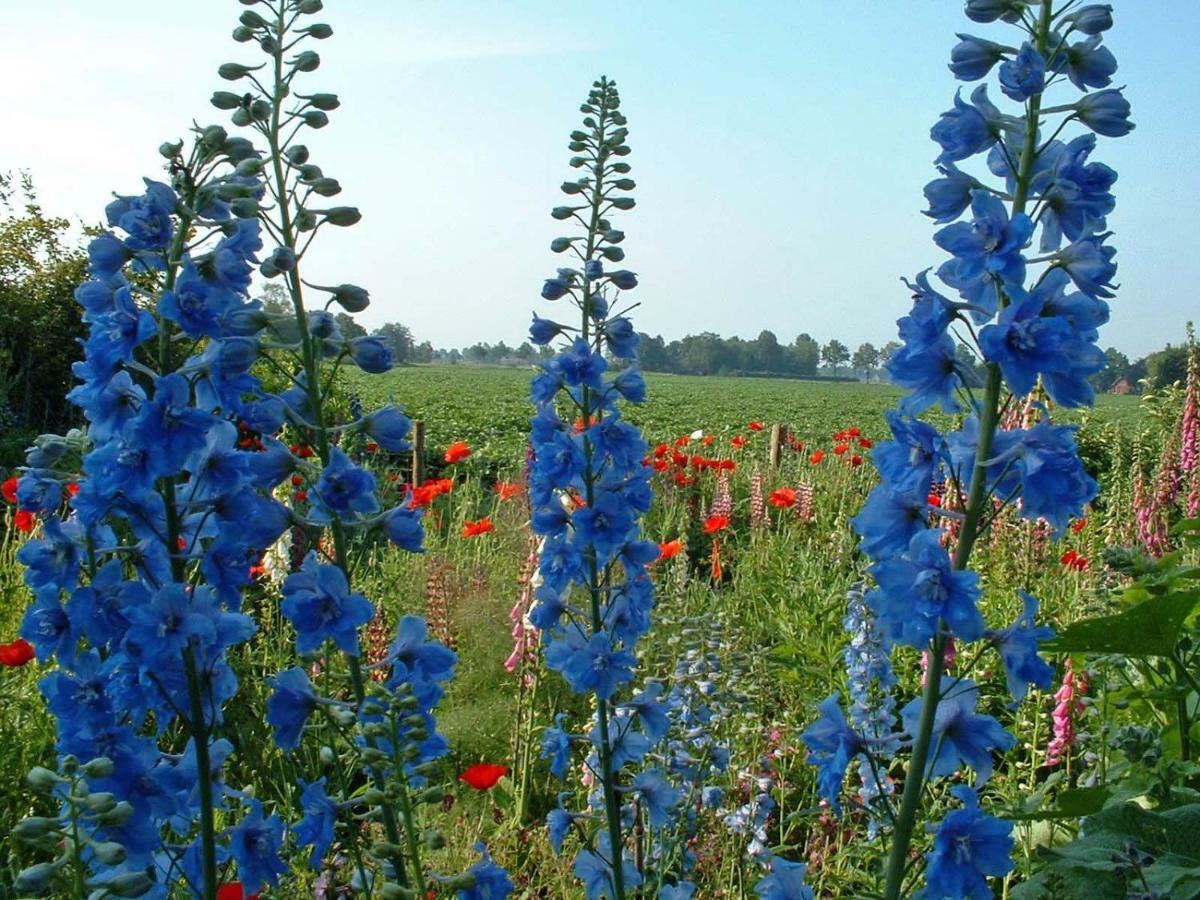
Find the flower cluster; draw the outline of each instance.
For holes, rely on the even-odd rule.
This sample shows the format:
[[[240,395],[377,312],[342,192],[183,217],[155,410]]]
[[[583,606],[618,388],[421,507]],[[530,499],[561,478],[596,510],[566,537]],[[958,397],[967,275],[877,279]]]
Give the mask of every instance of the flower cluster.
[[[543,538],[539,553],[539,583],[529,621],[542,632],[547,667],[561,674],[573,691],[595,697],[595,724],[584,741],[593,749],[593,774],[603,799],[606,826],[575,859],[575,870],[589,897],[621,897],[641,876],[623,858],[622,808],[626,798],[658,796],[656,781],[622,785],[622,768],[641,761],[661,732],[654,734],[663,715],[658,700],[644,693],[626,705],[618,697],[634,678],[636,641],[649,630],[654,588],[646,568],[660,556],[657,544],[641,539],[639,518],[650,509],[650,467],[643,463],[648,449],[637,428],[622,420],[619,401],[642,402],[646,385],[634,364],[638,335],[619,307],[622,294],[638,285],[634,272],[605,268],[624,259],[623,234],[607,218],[614,210],[631,210],[627,133],[615,84],[605,78],[596,82],[583,107],[585,129],[571,134],[572,166],[587,172],[580,180],[564,182],[561,189],[578,204],[554,208],[553,218],[577,221],[585,231],[581,236],[555,238],[551,250],[576,256],[580,266],[560,268],[543,286],[542,298],[554,302],[568,298],[580,313],[576,325],[534,316],[530,337],[539,346],[564,338],[558,353],[541,366],[530,391],[537,410],[532,423],[529,485],[533,530]],[[564,772],[570,738],[554,731],[547,739],[557,773]],[[610,362],[622,368],[610,373]]]
[[[216,92],[212,104],[265,139],[266,153],[217,125],[196,129],[195,145],[163,144],[172,183],[148,181],[140,195],[119,196],[105,209],[109,228],[88,245],[90,279],[75,291],[89,332],[70,398],[87,422],[86,432],[38,439],[14,493],[20,509],[43,520],[43,533],[18,554],[34,598],[20,631],[40,660],[57,663],[40,687],[58,724],[58,751],[64,760],[88,759],[87,789],[114,798],[123,815],[96,817],[88,840],[117,850],[84,854],[89,890],[144,878],[146,896],[165,897],[181,890],[211,900],[234,869],[246,893],[277,883],[286,870],[281,854],[286,839],[313,848],[310,862],[317,868],[334,840],[335,821],[368,812],[382,821],[392,850],[381,855],[383,878],[404,889],[426,886],[414,834],[404,841],[393,806],[401,805],[406,829],[413,828],[411,787],[419,790],[431,762],[447,750],[430,713],[453,669],[454,653],[425,637],[424,620],[405,617],[381,665],[387,676],[368,695],[361,665],[359,631],[376,616],[374,606],[352,587],[348,541],[386,538],[407,551],[422,549],[421,511],[408,502],[383,511],[373,476],[346,453],[363,440],[393,453],[406,449],[410,420],[392,404],[337,427],[328,420],[330,373],[345,363],[376,373],[390,368],[387,346],[373,337],[346,338],[328,309],[305,309],[303,286],[323,293],[350,313],[365,309],[369,294],[358,286],[312,287],[300,279],[301,261],[319,228],[352,226],[359,216],[353,207],[315,207],[312,198],[336,196],[341,187],[310,160],[301,129],[322,127],[339,101],[331,94],[292,95],[295,78],[318,67],[319,54],[296,46],[330,36],[330,27],[305,21],[322,6],[313,0],[285,0],[264,15],[246,9],[233,37],[258,44],[272,65],[275,81],[264,87],[245,64],[227,63],[218,72],[227,82],[250,81],[255,93]],[[319,696],[304,667],[294,666],[274,677],[266,715],[284,752],[300,746],[312,714],[321,711],[331,734],[346,735],[335,798],[326,793],[326,775],[302,783],[303,819],[289,827],[251,794],[226,786],[221,773],[242,739],[226,712],[240,687],[228,654],[258,629],[241,604],[267,548],[297,529],[311,551],[283,582],[281,611],[296,633],[296,652],[334,668],[337,648],[351,698]],[[254,272],[285,283],[295,314],[269,313],[248,295]],[[269,391],[258,374],[269,367],[285,378],[282,392]],[[376,786],[365,798],[351,775],[364,768]],[[356,851],[359,885],[372,879]],[[300,440],[285,444],[285,428]]]
[[[878,756],[884,769],[902,738],[913,750],[889,860],[885,897],[897,897],[924,783],[970,766],[980,787],[992,772],[992,752],[1006,750],[1014,741],[993,717],[976,713],[978,689],[970,680],[942,676],[950,642],[985,641],[999,652],[1014,700],[1023,699],[1030,684],[1047,689],[1053,672],[1038,656],[1038,645],[1053,633],[1033,623],[1038,601],[1023,594],[1023,612],[1009,628],[989,630],[979,607],[983,585],[967,567],[973,546],[1001,509],[1014,503],[1020,515],[1060,535],[1099,490],[1078,457],[1073,429],[1049,418],[1003,430],[1002,412],[1038,387],[1055,405],[1088,406],[1094,398],[1088,378],[1103,366],[1097,330],[1107,321],[1116,268],[1105,217],[1113,211],[1115,171],[1091,159],[1098,135],[1119,137],[1133,129],[1121,90],[1107,88],[1117,62],[1100,42],[1111,21],[1106,5],[1053,8],[1050,0],[967,0],[967,15],[976,22],[1006,21],[1023,33],[1018,48],[964,34],[952,52],[950,69],[959,80],[979,81],[998,64],[1001,92],[1025,108],[1010,116],[992,103],[983,84],[955,104],[932,128],[940,177],[926,185],[927,213],[940,227],[933,241],[950,255],[935,274],[958,298],[940,292],[925,269],[912,280],[913,309],[897,322],[902,345],[887,363],[890,376],[909,392],[888,418],[893,437],[871,449],[880,481],[853,522],[876,586],[865,597],[885,650],[894,643],[926,652],[929,662],[924,694],[900,710],[904,731],[884,738],[857,715],[848,723],[835,696],[822,703],[823,717],[804,734],[823,795],[836,807],[847,765],[857,755]],[[972,791],[940,825],[926,873],[929,896],[982,896],[988,877],[1008,871],[1009,826],[982,814]],[[975,339],[974,352],[987,367],[981,392],[957,359],[964,333]],[[947,413],[965,413],[957,430],[942,434],[915,416],[938,405]],[[1084,93],[1082,98],[1056,107],[1043,104],[1043,93],[1065,81]],[[978,154],[997,187],[958,166]],[[852,682],[858,691],[864,659],[852,653]],[[1025,252],[1037,234],[1039,257],[1031,260]],[[1082,126],[1083,134],[1060,140],[1071,126]],[[1051,115],[1058,119],[1048,136],[1042,130]]]

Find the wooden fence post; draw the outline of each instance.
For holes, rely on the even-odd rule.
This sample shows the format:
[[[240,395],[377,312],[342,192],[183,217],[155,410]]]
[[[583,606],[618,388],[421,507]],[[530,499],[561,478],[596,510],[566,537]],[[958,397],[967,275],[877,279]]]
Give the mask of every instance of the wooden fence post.
[[[770,468],[776,468],[780,462],[783,426],[778,423],[772,425],[770,433],[769,454],[769,464]]]
[[[412,483],[414,488],[419,486],[425,481],[425,464],[424,460],[425,442],[425,425],[423,420],[415,420],[413,424],[412,469]]]

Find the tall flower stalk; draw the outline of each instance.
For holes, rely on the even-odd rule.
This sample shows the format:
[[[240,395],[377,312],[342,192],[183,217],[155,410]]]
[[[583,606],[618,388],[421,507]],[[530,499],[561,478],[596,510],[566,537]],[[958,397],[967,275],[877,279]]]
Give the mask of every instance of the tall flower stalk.
[[[978,606],[984,587],[969,565],[975,544],[1008,505],[1059,535],[1098,490],[1079,460],[1072,430],[1045,417],[1037,424],[1002,430],[1004,416],[1038,388],[1056,405],[1090,406],[1094,395],[1087,379],[1104,365],[1097,330],[1106,322],[1116,268],[1106,226],[1116,172],[1089,159],[1098,134],[1118,138],[1133,128],[1122,91],[1107,87],[1117,64],[1100,37],[1112,24],[1110,7],[1048,0],[968,0],[965,13],[976,23],[1004,21],[1021,32],[1019,48],[964,34],[951,53],[950,69],[959,80],[978,81],[999,64],[1000,90],[1024,108],[1017,116],[1001,112],[981,85],[932,126],[940,177],[926,186],[927,214],[940,226],[934,242],[953,257],[938,268],[937,277],[960,296],[953,301],[932,286],[927,269],[910,282],[915,305],[898,323],[903,344],[887,364],[892,380],[910,391],[889,419],[894,439],[876,446],[872,456],[882,479],[853,523],[877,586],[865,598],[888,642],[924,651],[929,662],[922,695],[901,709],[898,735],[862,733],[846,720],[836,695],[822,703],[822,717],[804,735],[822,792],[836,809],[848,763],[857,756],[879,772],[889,768],[897,736],[911,751],[899,805],[887,809],[893,833],[886,866],[884,897],[900,898],[912,878],[910,851],[928,785],[968,765],[975,773],[974,786],[951,790],[964,806],[941,821],[926,859],[925,880],[929,896],[965,896],[986,893],[986,879],[1010,871],[1011,824],[990,817],[979,808],[979,792],[992,772],[992,752],[1007,750],[1015,741],[993,717],[976,713],[979,687],[967,678],[945,675],[946,647],[981,642],[999,653],[1013,698],[1022,700],[1031,684],[1047,688],[1053,671],[1037,655],[1038,644],[1053,633],[1034,624],[1038,601],[1022,592],[1022,614],[1006,629],[989,628]],[[966,415],[957,431],[944,435],[915,417],[933,406]],[[970,342],[985,365],[983,384],[973,383],[956,356],[956,342]],[[1043,100],[1047,90],[1068,81],[1085,94],[1075,102],[1051,106]],[[1003,182],[992,187],[957,164],[985,153],[987,173]],[[928,494],[941,481],[951,502],[932,509]],[[1025,250],[1040,230],[1039,255],[1031,259]],[[1066,141],[1067,128],[1084,132]]]
[[[575,258],[544,283],[542,297],[551,302],[567,300],[579,315],[571,322],[534,316],[530,339],[543,346],[561,339],[559,350],[532,381],[532,397],[537,409],[532,425],[530,483],[534,531],[543,538],[539,559],[540,583],[530,621],[543,632],[547,667],[562,674],[573,691],[590,696],[595,703],[594,726],[585,737],[551,728],[543,740],[556,775],[564,775],[573,746],[589,748],[586,762],[596,785],[605,824],[598,830],[585,832],[585,847],[575,859],[575,870],[589,897],[609,896],[623,900],[641,879],[634,864],[626,861],[621,809],[647,792],[624,783],[623,769],[642,760],[654,742],[655,723],[663,716],[660,702],[645,694],[623,702],[620,690],[634,679],[636,641],[649,629],[654,590],[645,567],[658,558],[658,545],[640,538],[639,517],[648,511],[651,497],[645,442],[636,428],[622,420],[619,401],[642,402],[645,384],[634,364],[638,337],[622,307],[623,293],[637,286],[635,274],[623,269],[608,271],[605,264],[622,261],[624,234],[609,221],[613,212],[633,209],[626,124],[615,83],[603,78],[596,82],[582,107],[584,128],[570,133],[571,165],[586,174],[561,188],[577,204],[553,209],[554,219],[578,223],[582,234],[554,239],[551,250]],[[607,376],[610,359],[624,368]]]

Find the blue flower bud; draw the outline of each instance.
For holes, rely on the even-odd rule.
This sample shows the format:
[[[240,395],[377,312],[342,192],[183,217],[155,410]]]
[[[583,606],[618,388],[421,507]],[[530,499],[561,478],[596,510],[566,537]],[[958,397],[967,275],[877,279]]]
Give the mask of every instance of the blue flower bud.
[[[107,278],[118,272],[132,256],[130,250],[116,236],[109,233],[105,233],[92,240],[88,246],[88,255],[91,266],[95,274]]]
[[[1111,28],[1113,24],[1112,13],[1112,6],[1108,4],[1097,4],[1083,7],[1067,16],[1067,20],[1071,22],[1076,30],[1089,36],[1098,34]]]
[[[352,226],[361,220],[361,214],[357,208],[349,207],[335,207],[324,212],[324,217],[326,221],[333,225],[341,227]]]
[[[1009,23],[1016,23],[1021,21],[1022,14],[1026,11],[1029,5],[1029,0],[966,0],[965,15],[973,21],[980,23],[988,23],[1000,19]]]
[[[584,272],[584,278],[590,281],[602,277],[604,273],[602,260],[594,259],[590,259],[585,263]]]
[[[351,341],[349,346],[352,359],[363,371],[373,374],[379,374],[390,370],[392,366],[391,352],[387,345],[381,339],[374,337],[361,337]]]
[[[309,334],[318,339],[335,339],[340,336],[340,330],[334,317],[325,310],[307,310]]]
[[[977,179],[957,169],[953,163],[947,163],[938,167],[945,177],[932,181],[925,186],[924,192],[930,208],[923,212],[939,224],[946,224],[958,218],[971,203],[971,191],[981,186]]]
[[[278,270],[284,272],[292,271],[296,263],[296,254],[290,247],[276,247],[269,259]]]
[[[636,347],[640,339],[633,327],[632,321],[624,317],[618,317],[608,321],[604,329],[609,348],[613,355],[619,358],[631,358],[635,355]]]
[[[406,439],[411,431],[412,421],[395,405],[388,405],[371,414],[365,421],[365,431],[385,450],[392,452],[404,452],[410,449],[411,445]]]
[[[1123,96],[1122,89],[1109,89],[1087,94],[1076,103],[1076,117],[1085,125],[1096,133],[1109,137],[1121,137],[1133,130],[1135,126],[1128,118],[1131,110],[1129,102]]]
[[[560,253],[564,252],[572,246],[573,239],[564,237],[554,238],[550,246],[552,252],[556,253]]]
[[[622,242],[625,236],[623,231],[613,229],[609,229],[603,233],[603,239],[610,244],[616,244]]]
[[[960,42],[952,48],[949,68],[957,79],[965,81],[973,81],[985,77],[995,64],[1002,59],[1007,48],[1003,45],[967,34],[958,33]]]
[[[626,270],[618,270],[608,274],[609,280],[614,286],[620,290],[631,290],[637,287],[638,283],[636,273]]]
[[[400,548],[415,553],[423,552],[424,533],[420,510],[410,508],[406,504],[385,512],[383,524],[389,539]]]
[[[552,320],[541,318],[534,314],[529,333],[531,342],[539,346],[545,346],[562,332],[562,326]]]
[[[545,280],[540,296],[549,301],[559,300],[568,293],[569,287],[568,283],[564,280],[560,278],[554,278]]]

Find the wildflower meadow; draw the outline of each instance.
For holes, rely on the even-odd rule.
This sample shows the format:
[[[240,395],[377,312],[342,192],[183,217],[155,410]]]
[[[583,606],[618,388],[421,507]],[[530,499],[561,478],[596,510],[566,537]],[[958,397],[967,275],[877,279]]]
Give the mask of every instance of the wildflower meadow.
[[[1097,392],[1102,340],[1118,291],[1119,173],[1101,160],[1136,127],[1107,40],[1139,6],[1063,0],[967,0],[960,35],[947,35],[946,112],[909,127],[930,136],[928,184],[907,201],[933,221],[926,255],[912,259],[883,318],[896,321],[896,344],[874,378],[813,380],[668,375],[640,369],[638,320],[652,304],[685,304],[653,283],[639,221],[638,132],[620,93],[644,89],[602,73],[579,87],[580,107],[542,111],[562,126],[564,181],[545,183],[544,278],[510,309],[538,359],[525,367],[398,365],[386,336],[355,325],[373,299],[352,270],[318,283],[306,256],[324,241],[353,241],[361,215],[309,143],[338,117],[337,68],[321,66],[342,4],[310,0],[226,0],[196,13],[231,18],[234,62],[214,63],[212,110],[179,110],[188,138],[160,146],[161,169],[116,190],[70,279],[81,349],[55,407],[66,428],[37,436],[11,471],[0,472],[0,898],[640,898],[1200,898],[1200,351],[1188,324],[1179,377],[1130,397]]]

